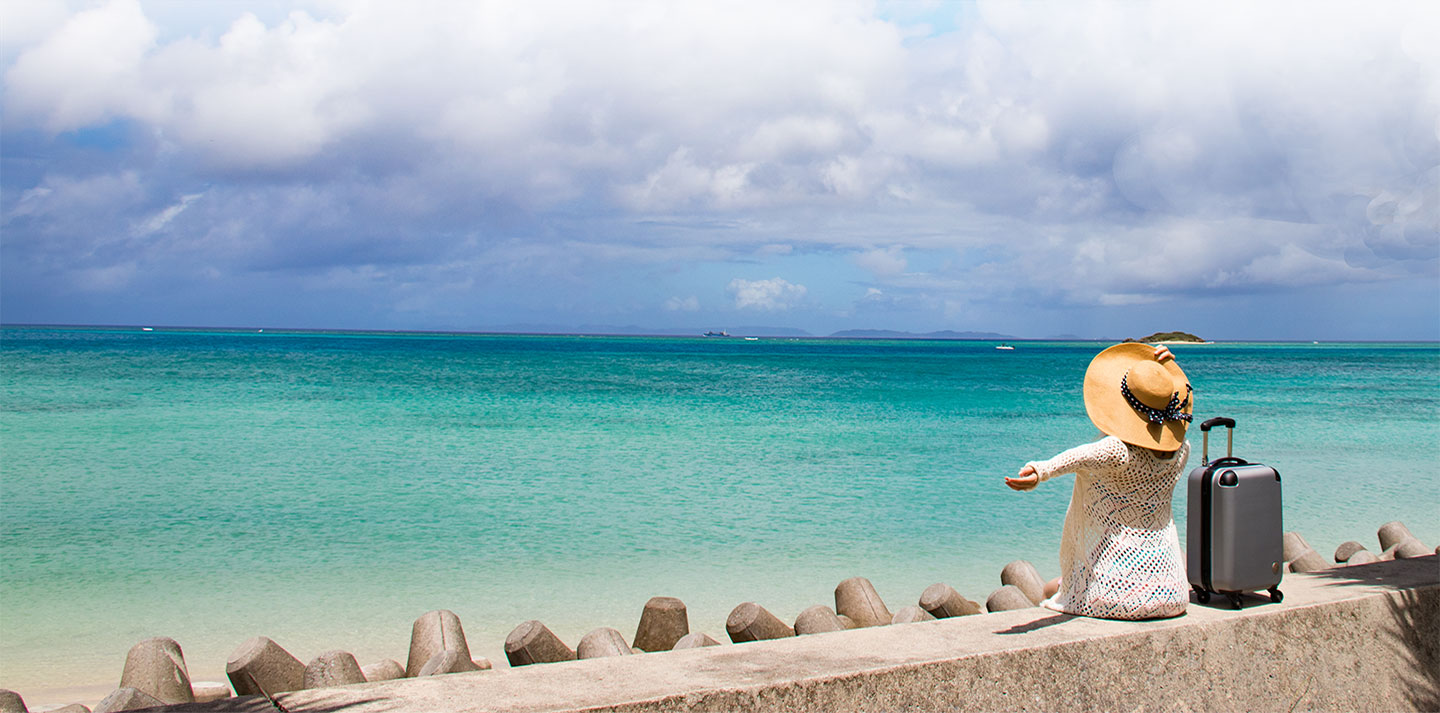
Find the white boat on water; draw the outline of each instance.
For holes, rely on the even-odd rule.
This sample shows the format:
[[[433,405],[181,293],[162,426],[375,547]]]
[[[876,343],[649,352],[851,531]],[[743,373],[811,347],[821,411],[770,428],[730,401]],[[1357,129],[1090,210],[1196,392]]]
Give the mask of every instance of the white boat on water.
[[[1014,347],[1008,344],[1002,344],[995,347],[995,349],[1000,350],[1014,350]]]
[[[141,327],[142,331],[147,332],[149,332],[154,331],[152,327]]]

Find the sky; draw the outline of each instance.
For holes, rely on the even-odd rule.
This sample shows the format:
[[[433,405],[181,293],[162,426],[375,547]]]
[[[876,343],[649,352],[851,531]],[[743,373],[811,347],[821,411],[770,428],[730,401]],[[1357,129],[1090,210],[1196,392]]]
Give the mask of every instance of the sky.
[[[990,331],[1026,338],[1116,338],[1182,329],[1210,339],[1440,339],[1440,41],[1440,2],[941,3],[796,0],[519,2],[0,0],[0,322],[426,330],[790,327],[821,335],[845,329]]]

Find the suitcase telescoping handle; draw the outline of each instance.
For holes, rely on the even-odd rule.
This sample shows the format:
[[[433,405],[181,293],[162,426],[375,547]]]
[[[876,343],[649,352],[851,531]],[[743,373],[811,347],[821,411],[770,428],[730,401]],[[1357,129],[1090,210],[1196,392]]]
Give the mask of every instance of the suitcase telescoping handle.
[[[1227,451],[1226,460],[1239,460],[1233,458],[1233,433],[1236,423],[1233,419],[1224,417],[1216,417],[1205,421],[1200,425],[1203,436],[1202,457],[1202,465],[1206,466],[1210,463],[1208,457],[1208,439],[1211,428],[1218,426],[1225,426],[1227,430]]]

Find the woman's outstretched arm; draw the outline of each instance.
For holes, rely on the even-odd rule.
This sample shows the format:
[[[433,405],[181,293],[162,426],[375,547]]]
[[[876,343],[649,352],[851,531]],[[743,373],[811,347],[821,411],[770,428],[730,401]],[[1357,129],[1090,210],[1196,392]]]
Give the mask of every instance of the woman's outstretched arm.
[[[1026,463],[1015,477],[1005,478],[1006,485],[1017,491],[1027,491],[1035,488],[1038,483],[1064,473],[1072,473],[1082,470],[1092,471],[1111,470],[1123,463],[1127,455],[1126,447],[1118,438],[1106,437],[1097,442],[1081,445],[1063,452],[1048,460]]]

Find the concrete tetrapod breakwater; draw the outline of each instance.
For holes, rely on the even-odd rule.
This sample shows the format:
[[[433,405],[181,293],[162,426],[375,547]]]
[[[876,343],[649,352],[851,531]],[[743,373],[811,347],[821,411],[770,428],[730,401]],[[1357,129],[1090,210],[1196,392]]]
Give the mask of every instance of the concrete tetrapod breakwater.
[[[892,626],[882,626],[638,656],[616,656],[491,672],[469,673],[279,694],[275,699],[289,711],[403,712],[412,711],[677,711],[1106,710],[1217,711],[1246,710],[1440,710],[1440,559],[1432,555],[1285,576],[1281,604],[1263,595],[1245,595],[1245,609],[1191,603],[1183,617],[1130,623],[1075,617],[1036,607]],[[170,711],[262,711],[251,698],[169,707]]]

